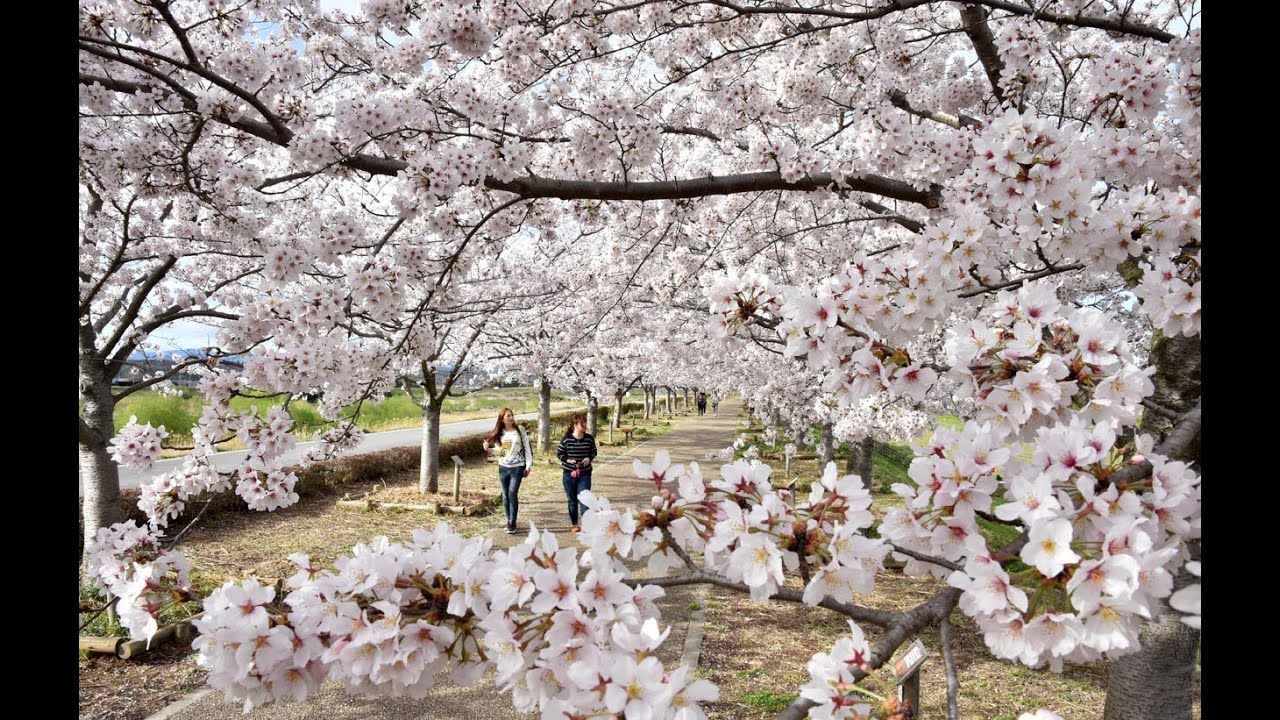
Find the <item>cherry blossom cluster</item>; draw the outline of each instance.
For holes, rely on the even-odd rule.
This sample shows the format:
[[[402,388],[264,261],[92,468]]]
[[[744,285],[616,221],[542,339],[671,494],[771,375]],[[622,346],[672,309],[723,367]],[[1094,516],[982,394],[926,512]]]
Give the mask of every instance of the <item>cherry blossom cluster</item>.
[[[917,487],[896,483],[894,489],[908,504],[887,514],[880,529],[898,547],[963,564],[963,568],[948,575],[942,566],[908,557],[907,574],[934,573],[963,591],[959,607],[978,622],[994,654],[1031,665],[1083,662],[1136,650],[1138,631],[1143,621],[1158,615],[1160,600],[1172,592],[1172,577],[1166,567],[1178,556],[1182,542],[1199,536],[1199,477],[1183,462],[1168,460],[1150,451],[1150,438],[1140,437],[1135,446],[1117,446],[1115,431],[1110,424],[1092,425],[1079,422],[1039,429],[1029,461],[1017,458],[988,426],[969,423],[960,431],[938,429],[908,470]],[[1027,528],[1028,538],[1018,555],[1027,569],[1012,572],[1005,564],[1011,557],[987,545],[977,518],[992,517]],[[1152,464],[1152,475],[1146,480],[1109,482],[1109,478],[1144,460]],[[993,506],[1002,484],[1007,504]]]
[[[882,717],[892,720],[918,716],[917,709],[912,709],[897,698],[896,688],[881,678],[870,665],[871,649],[860,626],[850,620],[850,634],[837,640],[829,653],[819,652],[814,654],[807,664],[810,680],[801,690],[800,695],[816,704],[807,715],[816,720],[869,720],[873,717]],[[861,676],[870,676],[880,687],[881,695],[857,684]],[[873,705],[869,700],[879,701],[873,712]]]
[[[150,530],[129,521],[98,530],[96,539],[87,550],[87,568],[97,589],[109,592],[117,598],[117,611],[120,622],[136,638],[150,638],[158,629],[156,616],[167,607],[191,598],[188,561],[180,552],[163,550]]]
[[[443,522],[430,532],[415,530],[411,543],[399,544],[380,537],[337,561],[334,571],[318,569],[305,554],[290,556],[300,569],[285,582],[289,594],[279,597],[276,588],[260,586],[255,579],[225,585],[206,598],[204,615],[197,621],[199,662],[211,670],[210,684],[244,703],[246,710],[269,701],[302,699],[326,680],[342,682],[348,691],[365,696],[402,695],[422,698],[446,669],[457,683],[471,684],[494,667],[500,689],[512,692],[514,706],[521,712],[540,710],[547,718],[571,709],[575,714],[688,719],[704,717],[697,704],[718,697],[713,685],[690,677],[688,668],[665,669],[654,653],[669,631],[659,631],[654,603],[664,592],[656,586],[630,586],[622,574],[607,566],[589,568],[574,548],[560,548],[554,534],[532,528],[525,542],[505,551],[494,551],[488,539],[461,537]]]
[[[1028,440],[1039,427],[1056,422],[1068,422],[1077,415],[1092,422],[1131,426],[1139,414],[1141,402],[1154,391],[1147,372],[1139,369],[1129,348],[1124,329],[1097,310],[1085,307],[1065,314],[1051,287],[1025,286],[1016,292],[1002,292],[996,299],[988,321],[976,319],[949,332],[946,349],[955,376],[977,404],[976,423],[988,423],[998,437],[1016,435]]]
[[[775,490],[770,482],[771,468],[758,462],[738,461],[720,467],[721,478],[705,484],[697,463],[672,465],[667,451],[658,450],[651,465],[635,459],[633,470],[637,477],[653,481],[658,492],[648,509],[623,513],[613,509],[605,499],[584,493],[583,499],[592,510],[583,518],[583,540],[593,565],[606,561],[645,560],[655,576],[685,564],[691,553],[702,553],[702,568],[746,585],[755,600],[774,596],[784,581],[784,570],[798,571],[803,563],[807,583],[803,600],[815,605],[828,595],[843,601],[873,591],[875,573],[890,548],[881,541],[867,538],[860,532],[871,524],[870,495],[857,475],[838,477],[834,463],[829,463],[821,479],[813,484],[807,499],[793,497],[788,490]]]
[[[1142,300],[1144,313],[1150,317],[1154,326],[1166,334],[1192,336],[1200,334],[1201,316],[1201,253],[1197,251],[1194,255],[1181,255],[1172,260],[1160,258],[1146,265],[1142,280],[1133,293]]]
[[[156,428],[149,423],[140,426],[136,416],[130,416],[129,421],[110,442],[111,457],[119,463],[127,467],[142,469],[149,468],[159,456],[164,438],[168,437],[169,433],[163,425]]]

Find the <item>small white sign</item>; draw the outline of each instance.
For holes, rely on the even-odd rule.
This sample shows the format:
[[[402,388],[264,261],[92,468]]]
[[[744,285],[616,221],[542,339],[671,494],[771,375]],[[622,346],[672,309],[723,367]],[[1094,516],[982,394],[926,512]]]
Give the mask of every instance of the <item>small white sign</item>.
[[[452,455],[452,459],[456,466],[460,467],[464,465],[462,458],[456,455]]]
[[[900,685],[905,678],[916,671],[926,658],[928,653],[921,640],[917,638],[901,657],[894,663],[894,671],[897,681]]]

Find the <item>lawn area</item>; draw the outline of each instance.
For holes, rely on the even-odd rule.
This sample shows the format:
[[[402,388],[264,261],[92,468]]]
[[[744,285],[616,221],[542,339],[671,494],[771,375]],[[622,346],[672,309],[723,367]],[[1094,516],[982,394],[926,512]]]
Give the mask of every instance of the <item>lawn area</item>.
[[[178,448],[191,446],[191,429],[198,421],[202,411],[203,397],[198,391],[184,389],[180,395],[164,395],[148,389],[133,394],[123,399],[115,408],[114,419],[117,431],[133,416],[140,422],[166,427],[170,434],[165,445]],[[459,397],[450,397],[445,402],[441,423],[450,423],[495,417],[499,409],[509,406],[517,414],[536,412],[538,403],[537,389],[532,387],[482,389]],[[421,426],[421,411],[403,390],[397,389],[381,401],[363,404],[357,423],[368,433]],[[299,426],[295,434],[301,442],[307,440],[316,432],[334,424],[322,417],[316,404],[297,397],[290,404],[290,409]],[[284,396],[256,397],[236,396],[231,402],[233,409],[240,411],[255,407],[261,413],[284,402]],[[582,402],[573,396],[552,390],[552,413],[580,406]],[[218,446],[222,450],[243,449],[239,440],[233,439]],[[185,454],[188,450],[164,450],[161,457],[172,457]]]

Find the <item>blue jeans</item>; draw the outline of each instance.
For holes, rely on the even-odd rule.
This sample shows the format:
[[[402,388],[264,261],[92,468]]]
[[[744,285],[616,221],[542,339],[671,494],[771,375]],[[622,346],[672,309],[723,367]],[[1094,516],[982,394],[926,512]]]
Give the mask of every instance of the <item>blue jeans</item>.
[[[581,472],[577,478],[570,477],[572,471],[562,468],[562,484],[568,500],[568,510],[572,525],[579,525],[580,510],[584,514],[587,508],[578,501],[578,495],[582,490],[591,490],[591,471]]]
[[[522,465],[514,467],[507,467],[499,465],[499,478],[502,491],[503,505],[508,528],[516,527],[518,511],[518,491],[524,475],[525,467]]]

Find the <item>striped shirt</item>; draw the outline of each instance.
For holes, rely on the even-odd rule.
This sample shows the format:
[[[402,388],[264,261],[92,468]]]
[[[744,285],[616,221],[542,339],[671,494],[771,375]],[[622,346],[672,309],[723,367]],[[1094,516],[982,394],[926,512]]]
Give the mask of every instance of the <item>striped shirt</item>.
[[[573,434],[564,435],[557,449],[557,456],[560,460],[562,468],[566,470],[580,469],[585,473],[591,473],[592,466],[579,468],[575,461],[585,458],[595,459],[597,452],[596,443],[593,435],[585,432],[582,438],[575,438]]]

